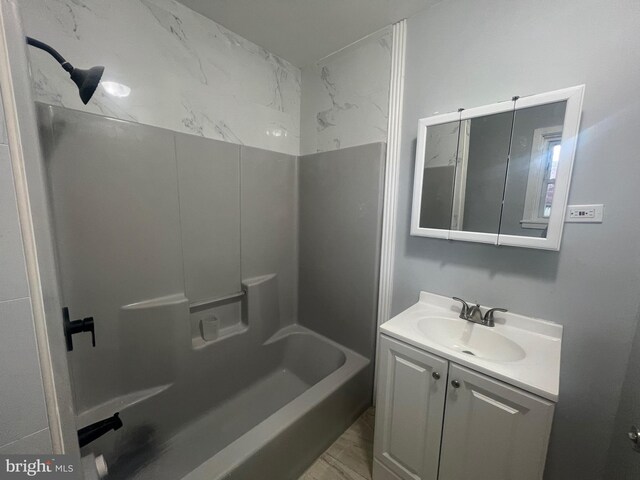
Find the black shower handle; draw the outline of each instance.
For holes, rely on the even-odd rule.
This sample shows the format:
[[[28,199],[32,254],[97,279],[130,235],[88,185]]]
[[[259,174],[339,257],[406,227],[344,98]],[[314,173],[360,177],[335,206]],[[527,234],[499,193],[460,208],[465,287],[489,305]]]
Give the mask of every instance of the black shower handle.
[[[73,351],[73,342],[72,335],[83,332],[90,332],[92,337],[92,346],[96,347],[94,317],[87,317],[83,319],[72,321],[70,319],[69,309],[65,306],[63,309],[63,322],[67,351]]]

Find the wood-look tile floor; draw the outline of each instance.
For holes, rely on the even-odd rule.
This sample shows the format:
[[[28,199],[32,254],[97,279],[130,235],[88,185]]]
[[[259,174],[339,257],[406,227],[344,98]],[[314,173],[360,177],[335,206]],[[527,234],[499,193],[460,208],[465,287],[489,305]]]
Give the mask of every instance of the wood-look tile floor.
[[[372,480],[373,439],[375,411],[373,407],[363,413],[360,418],[335,441],[298,480]]]

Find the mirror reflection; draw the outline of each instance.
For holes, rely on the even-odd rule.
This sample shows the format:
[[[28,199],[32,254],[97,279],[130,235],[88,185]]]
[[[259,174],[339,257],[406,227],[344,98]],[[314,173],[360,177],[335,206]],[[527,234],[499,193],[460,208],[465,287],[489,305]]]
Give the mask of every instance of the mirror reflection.
[[[423,228],[450,229],[451,216],[454,194],[454,185],[456,169],[460,121],[428,126],[426,136],[423,181],[419,225]]]
[[[451,229],[465,231],[489,233],[499,233],[501,209],[513,117],[513,111],[500,113],[469,119],[462,122],[462,130],[456,175],[456,187],[453,204]]]
[[[560,157],[566,101],[516,110],[514,121],[511,154],[505,187],[504,207],[500,229],[501,234],[546,238]]]

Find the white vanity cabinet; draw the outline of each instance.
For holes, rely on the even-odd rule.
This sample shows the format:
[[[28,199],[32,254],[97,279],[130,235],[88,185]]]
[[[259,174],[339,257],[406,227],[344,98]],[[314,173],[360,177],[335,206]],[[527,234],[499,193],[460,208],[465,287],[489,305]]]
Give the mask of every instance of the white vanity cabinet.
[[[471,370],[452,363],[449,368],[449,382],[446,398],[446,412],[442,434],[439,480],[479,479],[504,480],[541,480],[543,473],[554,408],[553,403]]]
[[[538,480],[542,478],[554,407],[554,403],[394,339],[381,335],[374,452],[374,480]]]
[[[375,429],[374,456],[401,479],[437,480],[447,380],[448,361],[391,339],[381,335],[379,372]]]

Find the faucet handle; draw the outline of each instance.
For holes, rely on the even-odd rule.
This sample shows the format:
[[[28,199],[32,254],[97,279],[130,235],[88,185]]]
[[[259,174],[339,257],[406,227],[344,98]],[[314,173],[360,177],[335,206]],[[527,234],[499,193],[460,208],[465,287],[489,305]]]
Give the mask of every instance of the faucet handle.
[[[488,310],[485,314],[483,318],[484,322],[489,326],[493,326],[494,324],[494,312],[507,312],[508,310],[504,308],[493,308]]]
[[[467,302],[460,298],[456,297],[451,297],[456,301],[458,301],[462,303],[462,308],[459,317],[466,320],[468,318],[470,307]]]

